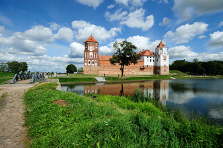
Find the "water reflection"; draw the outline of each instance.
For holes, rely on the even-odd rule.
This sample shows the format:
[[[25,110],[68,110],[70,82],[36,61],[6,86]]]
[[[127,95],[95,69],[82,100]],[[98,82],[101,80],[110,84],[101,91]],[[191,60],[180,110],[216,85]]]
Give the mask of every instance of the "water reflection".
[[[180,110],[189,116],[194,113],[200,116],[204,116],[217,122],[223,124],[223,90],[222,92],[223,84],[223,79],[213,79],[209,80],[167,80],[153,81],[137,82],[127,83],[105,84],[98,84],[76,85],[62,85],[62,89],[65,91],[75,92],[82,95],[91,93],[98,94],[111,95],[124,96],[122,95],[129,96],[133,96],[136,90],[136,89],[140,89],[144,94],[144,96],[158,99],[161,103],[172,109],[176,109]]]
[[[100,83],[96,84],[80,85],[69,85],[63,86],[62,84],[62,90],[72,92],[74,92],[82,95],[87,94],[92,94],[90,93],[97,94],[111,95],[122,96],[133,96],[136,90],[137,89],[141,89],[144,94],[144,96],[158,99],[159,100],[164,104],[168,98],[169,86],[169,80],[162,80],[160,81],[149,81],[137,83],[122,83],[106,84]]]

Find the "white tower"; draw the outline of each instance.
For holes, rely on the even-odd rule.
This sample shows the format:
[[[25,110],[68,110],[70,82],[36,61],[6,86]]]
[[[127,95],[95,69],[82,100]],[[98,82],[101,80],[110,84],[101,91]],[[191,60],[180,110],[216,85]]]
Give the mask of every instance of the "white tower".
[[[158,46],[157,46],[155,50],[155,54],[154,73],[157,74],[164,75],[168,75],[169,73],[169,57],[167,49],[165,46],[165,44],[161,41]]]

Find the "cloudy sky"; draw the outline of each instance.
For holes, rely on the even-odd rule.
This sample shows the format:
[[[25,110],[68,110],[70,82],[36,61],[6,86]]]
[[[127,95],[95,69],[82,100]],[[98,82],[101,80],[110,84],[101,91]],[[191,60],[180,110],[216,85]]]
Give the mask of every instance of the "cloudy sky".
[[[126,40],[135,44],[139,50],[148,49],[154,50],[154,48],[160,40],[165,41],[169,50],[171,61],[178,59],[183,59],[190,60],[197,58],[202,61],[213,60],[223,60],[223,0],[0,0],[0,62],[5,62],[14,60],[27,62],[31,71],[53,71],[64,72],[67,64],[72,63],[80,67],[83,61],[83,41],[92,33],[100,44],[100,50],[101,54],[106,55],[112,54],[112,43],[116,41]]]

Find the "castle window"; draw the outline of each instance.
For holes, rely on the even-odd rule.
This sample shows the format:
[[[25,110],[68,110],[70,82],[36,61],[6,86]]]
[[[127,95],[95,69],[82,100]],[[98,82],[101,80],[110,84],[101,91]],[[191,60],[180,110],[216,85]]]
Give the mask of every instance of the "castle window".
[[[91,63],[89,60],[88,64],[90,65]]]

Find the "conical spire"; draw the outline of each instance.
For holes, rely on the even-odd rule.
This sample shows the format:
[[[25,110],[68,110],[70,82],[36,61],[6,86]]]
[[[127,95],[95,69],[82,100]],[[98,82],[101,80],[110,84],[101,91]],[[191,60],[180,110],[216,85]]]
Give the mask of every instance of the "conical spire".
[[[97,40],[93,37],[92,33],[85,42],[97,42]]]
[[[163,40],[161,40],[157,47],[158,48],[164,48],[165,46],[165,44],[161,41]]]

